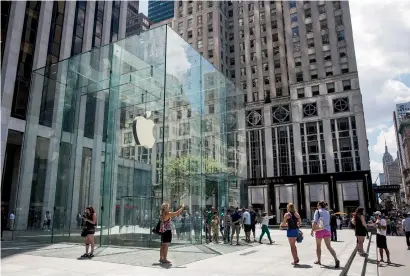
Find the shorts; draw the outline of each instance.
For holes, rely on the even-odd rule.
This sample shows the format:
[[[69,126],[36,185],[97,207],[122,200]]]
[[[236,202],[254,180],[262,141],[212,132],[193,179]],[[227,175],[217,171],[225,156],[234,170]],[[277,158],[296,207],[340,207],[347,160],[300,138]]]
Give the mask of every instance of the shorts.
[[[297,229],[288,229],[287,232],[287,237],[290,238],[297,238],[299,233],[299,230]]]
[[[238,224],[234,225],[232,227],[232,235],[236,233],[237,234],[239,235],[240,234],[241,226]]]
[[[95,229],[89,229],[85,228],[81,233],[82,238],[83,237],[87,237],[89,235],[94,235],[95,233]]]
[[[317,231],[315,233],[315,238],[318,239],[331,238],[331,232],[328,230],[325,229]]]
[[[377,248],[386,249],[387,249],[387,237],[383,235],[377,234],[376,237],[376,242]]]
[[[245,224],[244,225],[244,229],[245,233],[247,233],[251,231],[251,225]]]
[[[256,230],[256,224],[251,224],[251,230],[254,234]]]
[[[162,233],[161,238],[161,244],[164,243],[171,243],[172,239],[172,231],[170,230],[166,230],[166,231]]]

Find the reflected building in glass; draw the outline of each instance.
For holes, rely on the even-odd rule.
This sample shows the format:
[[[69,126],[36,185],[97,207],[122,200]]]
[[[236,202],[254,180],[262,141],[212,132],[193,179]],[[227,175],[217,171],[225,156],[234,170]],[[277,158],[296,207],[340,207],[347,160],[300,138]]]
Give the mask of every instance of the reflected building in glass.
[[[98,212],[98,224],[97,235],[101,244],[138,245],[152,246],[159,242],[159,237],[150,233],[157,221],[161,202],[169,202],[173,210],[183,204],[187,206],[182,217],[187,235],[181,242],[201,243],[203,239],[191,240],[194,229],[193,218],[201,214],[204,209],[213,206],[220,208],[240,205],[240,184],[246,176],[246,162],[244,120],[232,121],[241,117],[242,92],[167,25],[102,46],[34,71],[31,78],[30,95],[23,147],[16,208],[16,226],[15,237],[56,241],[80,241],[78,218],[89,204]],[[38,120],[45,110],[41,104],[44,93],[54,96],[54,104],[48,112],[49,127],[45,129]],[[47,210],[52,214],[52,231],[48,234],[39,233]],[[39,136],[40,131],[47,131],[47,137]],[[43,202],[39,206],[33,202]]]

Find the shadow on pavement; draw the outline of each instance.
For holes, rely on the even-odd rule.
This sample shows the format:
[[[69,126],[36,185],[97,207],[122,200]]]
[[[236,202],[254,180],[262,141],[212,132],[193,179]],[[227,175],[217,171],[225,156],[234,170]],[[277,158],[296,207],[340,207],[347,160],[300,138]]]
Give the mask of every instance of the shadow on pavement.
[[[293,268],[299,268],[306,269],[313,268],[313,267],[312,265],[304,264],[297,264],[293,266],[295,267]]]

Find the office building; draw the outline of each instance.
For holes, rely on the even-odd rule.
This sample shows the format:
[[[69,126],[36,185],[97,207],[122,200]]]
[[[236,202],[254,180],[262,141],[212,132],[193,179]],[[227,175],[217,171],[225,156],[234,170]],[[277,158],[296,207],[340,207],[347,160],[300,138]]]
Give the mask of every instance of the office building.
[[[151,22],[155,23],[175,17],[174,16],[174,1],[164,1],[150,0],[148,4],[148,16],[151,21]]]
[[[369,157],[362,101],[359,84],[349,7],[349,3],[345,1],[228,1],[221,2],[202,1],[175,1],[173,28],[187,41],[244,91],[244,103],[235,103],[243,107],[243,117],[246,123],[248,172],[244,186],[249,186],[249,203],[268,211],[273,211],[279,218],[290,201],[294,202],[304,218],[310,218],[318,200],[327,200],[331,208],[349,213],[359,205],[369,210],[374,208],[371,184]],[[230,117],[229,121],[236,124],[241,118]]]
[[[404,203],[407,204],[408,209],[410,206],[410,111],[407,111],[407,113],[402,115],[401,118],[399,128],[399,134],[402,140],[402,145],[403,160],[405,165],[401,168],[403,179],[403,184],[402,191],[405,195],[401,197],[404,198]]]
[[[146,15],[142,13],[139,13],[135,18],[134,16],[133,20],[130,20],[129,25],[127,22],[127,26],[126,35],[127,37],[133,35],[138,34],[147,30],[149,30],[152,24]]]

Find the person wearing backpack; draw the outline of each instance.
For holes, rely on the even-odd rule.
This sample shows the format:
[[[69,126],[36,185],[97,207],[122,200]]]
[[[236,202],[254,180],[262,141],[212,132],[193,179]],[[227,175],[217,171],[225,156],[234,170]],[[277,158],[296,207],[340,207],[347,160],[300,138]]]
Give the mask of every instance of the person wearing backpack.
[[[299,235],[299,228],[301,224],[301,218],[297,211],[296,211],[295,207],[293,203],[289,203],[287,206],[287,213],[284,214],[283,221],[281,224],[281,227],[287,227],[287,236],[290,246],[293,259],[292,265],[297,265],[299,262],[298,254],[296,245],[297,239]]]

